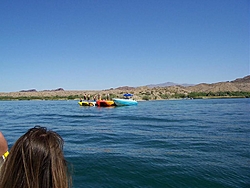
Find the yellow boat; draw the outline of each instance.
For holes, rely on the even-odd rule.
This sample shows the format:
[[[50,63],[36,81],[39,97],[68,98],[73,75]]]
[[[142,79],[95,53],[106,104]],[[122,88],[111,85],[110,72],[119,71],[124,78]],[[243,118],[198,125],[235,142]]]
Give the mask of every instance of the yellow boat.
[[[95,102],[91,102],[83,101],[82,102],[78,102],[79,105],[82,106],[95,106]]]

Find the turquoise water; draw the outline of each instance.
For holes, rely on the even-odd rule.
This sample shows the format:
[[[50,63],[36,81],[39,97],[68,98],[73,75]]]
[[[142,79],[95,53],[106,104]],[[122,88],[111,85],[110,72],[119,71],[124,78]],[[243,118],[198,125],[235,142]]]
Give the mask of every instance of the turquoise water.
[[[73,188],[88,187],[134,187],[139,188],[164,187],[250,187],[250,99],[211,99],[207,100],[172,100],[139,102],[137,106],[117,107],[108,108],[102,107],[79,107],[76,101],[0,101],[0,129],[6,137],[11,147],[16,140],[30,128],[36,125],[41,125],[58,132],[65,140],[64,150],[67,161],[73,165]]]

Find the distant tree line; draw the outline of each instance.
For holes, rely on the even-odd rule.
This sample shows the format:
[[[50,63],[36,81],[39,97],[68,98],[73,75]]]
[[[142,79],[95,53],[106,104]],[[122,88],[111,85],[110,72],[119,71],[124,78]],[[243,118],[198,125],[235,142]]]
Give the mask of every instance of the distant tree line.
[[[222,97],[226,97],[231,98],[229,97],[234,97],[249,98],[250,96],[250,92],[236,91],[221,91],[219,92],[192,92],[187,95],[188,98],[194,98],[194,99],[207,97],[208,98]]]
[[[0,96],[0,100],[31,100],[77,100],[81,98],[84,98],[84,95],[75,95],[63,96],[57,95],[55,96],[16,96],[18,97],[10,96]],[[114,94],[110,94],[110,97],[111,99],[116,97],[118,96]],[[104,93],[101,97],[103,99],[107,99],[107,97]],[[93,99],[95,95],[92,95],[90,96],[91,100]]]
[[[174,98],[179,99],[190,98],[194,99],[207,98],[233,98],[237,97],[242,98],[250,98],[250,92],[236,91],[221,91],[219,92],[192,92],[188,94],[181,93],[169,94],[161,94],[157,96],[152,93],[153,92],[140,93],[137,97],[141,98],[143,100],[147,100],[166,99],[172,99]],[[16,96],[18,97],[10,96],[0,96],[0,100],[76,100],[84,97],[82,96],[84,95],[75,95],[63,96],[58,95],[54,96]],[[110,93],[110,99],[118,97],[120,97],[115,94]],[[102,99],[106,99],[106,95],[104,93],[101,97]],[[94,95],[91,95],[91,99],[93,99]]]

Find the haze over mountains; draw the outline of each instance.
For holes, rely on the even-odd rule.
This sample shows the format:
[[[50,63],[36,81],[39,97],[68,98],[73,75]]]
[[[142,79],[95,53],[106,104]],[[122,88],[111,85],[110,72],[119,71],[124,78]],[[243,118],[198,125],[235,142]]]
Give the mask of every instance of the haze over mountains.
[[[174,86],[178,85],[186,87],[190,86],[194,86],[196,84],[186,84],[188,83],[180,84],[172,82],[166,82],[164,83],[159,84],[155,84],[145,85],[150,88],[159,87],[163,87]]]

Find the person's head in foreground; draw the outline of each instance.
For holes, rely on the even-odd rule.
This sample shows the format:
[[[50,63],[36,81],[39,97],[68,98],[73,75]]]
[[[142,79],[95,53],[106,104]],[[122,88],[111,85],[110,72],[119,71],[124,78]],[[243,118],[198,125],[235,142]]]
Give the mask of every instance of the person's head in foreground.
[[[26,133],[18,139],[11,149],[9,155],[6,160],[1,169],[0,176],[0,187],[4,188],[66,188],[71,187],[71,177],[68,170],[66,161],[64,157],[63,150],[63,144],[64,142],[61,136],[55,132],[47,130],[48,129],[41,127],[37,126],[32,128]]]

